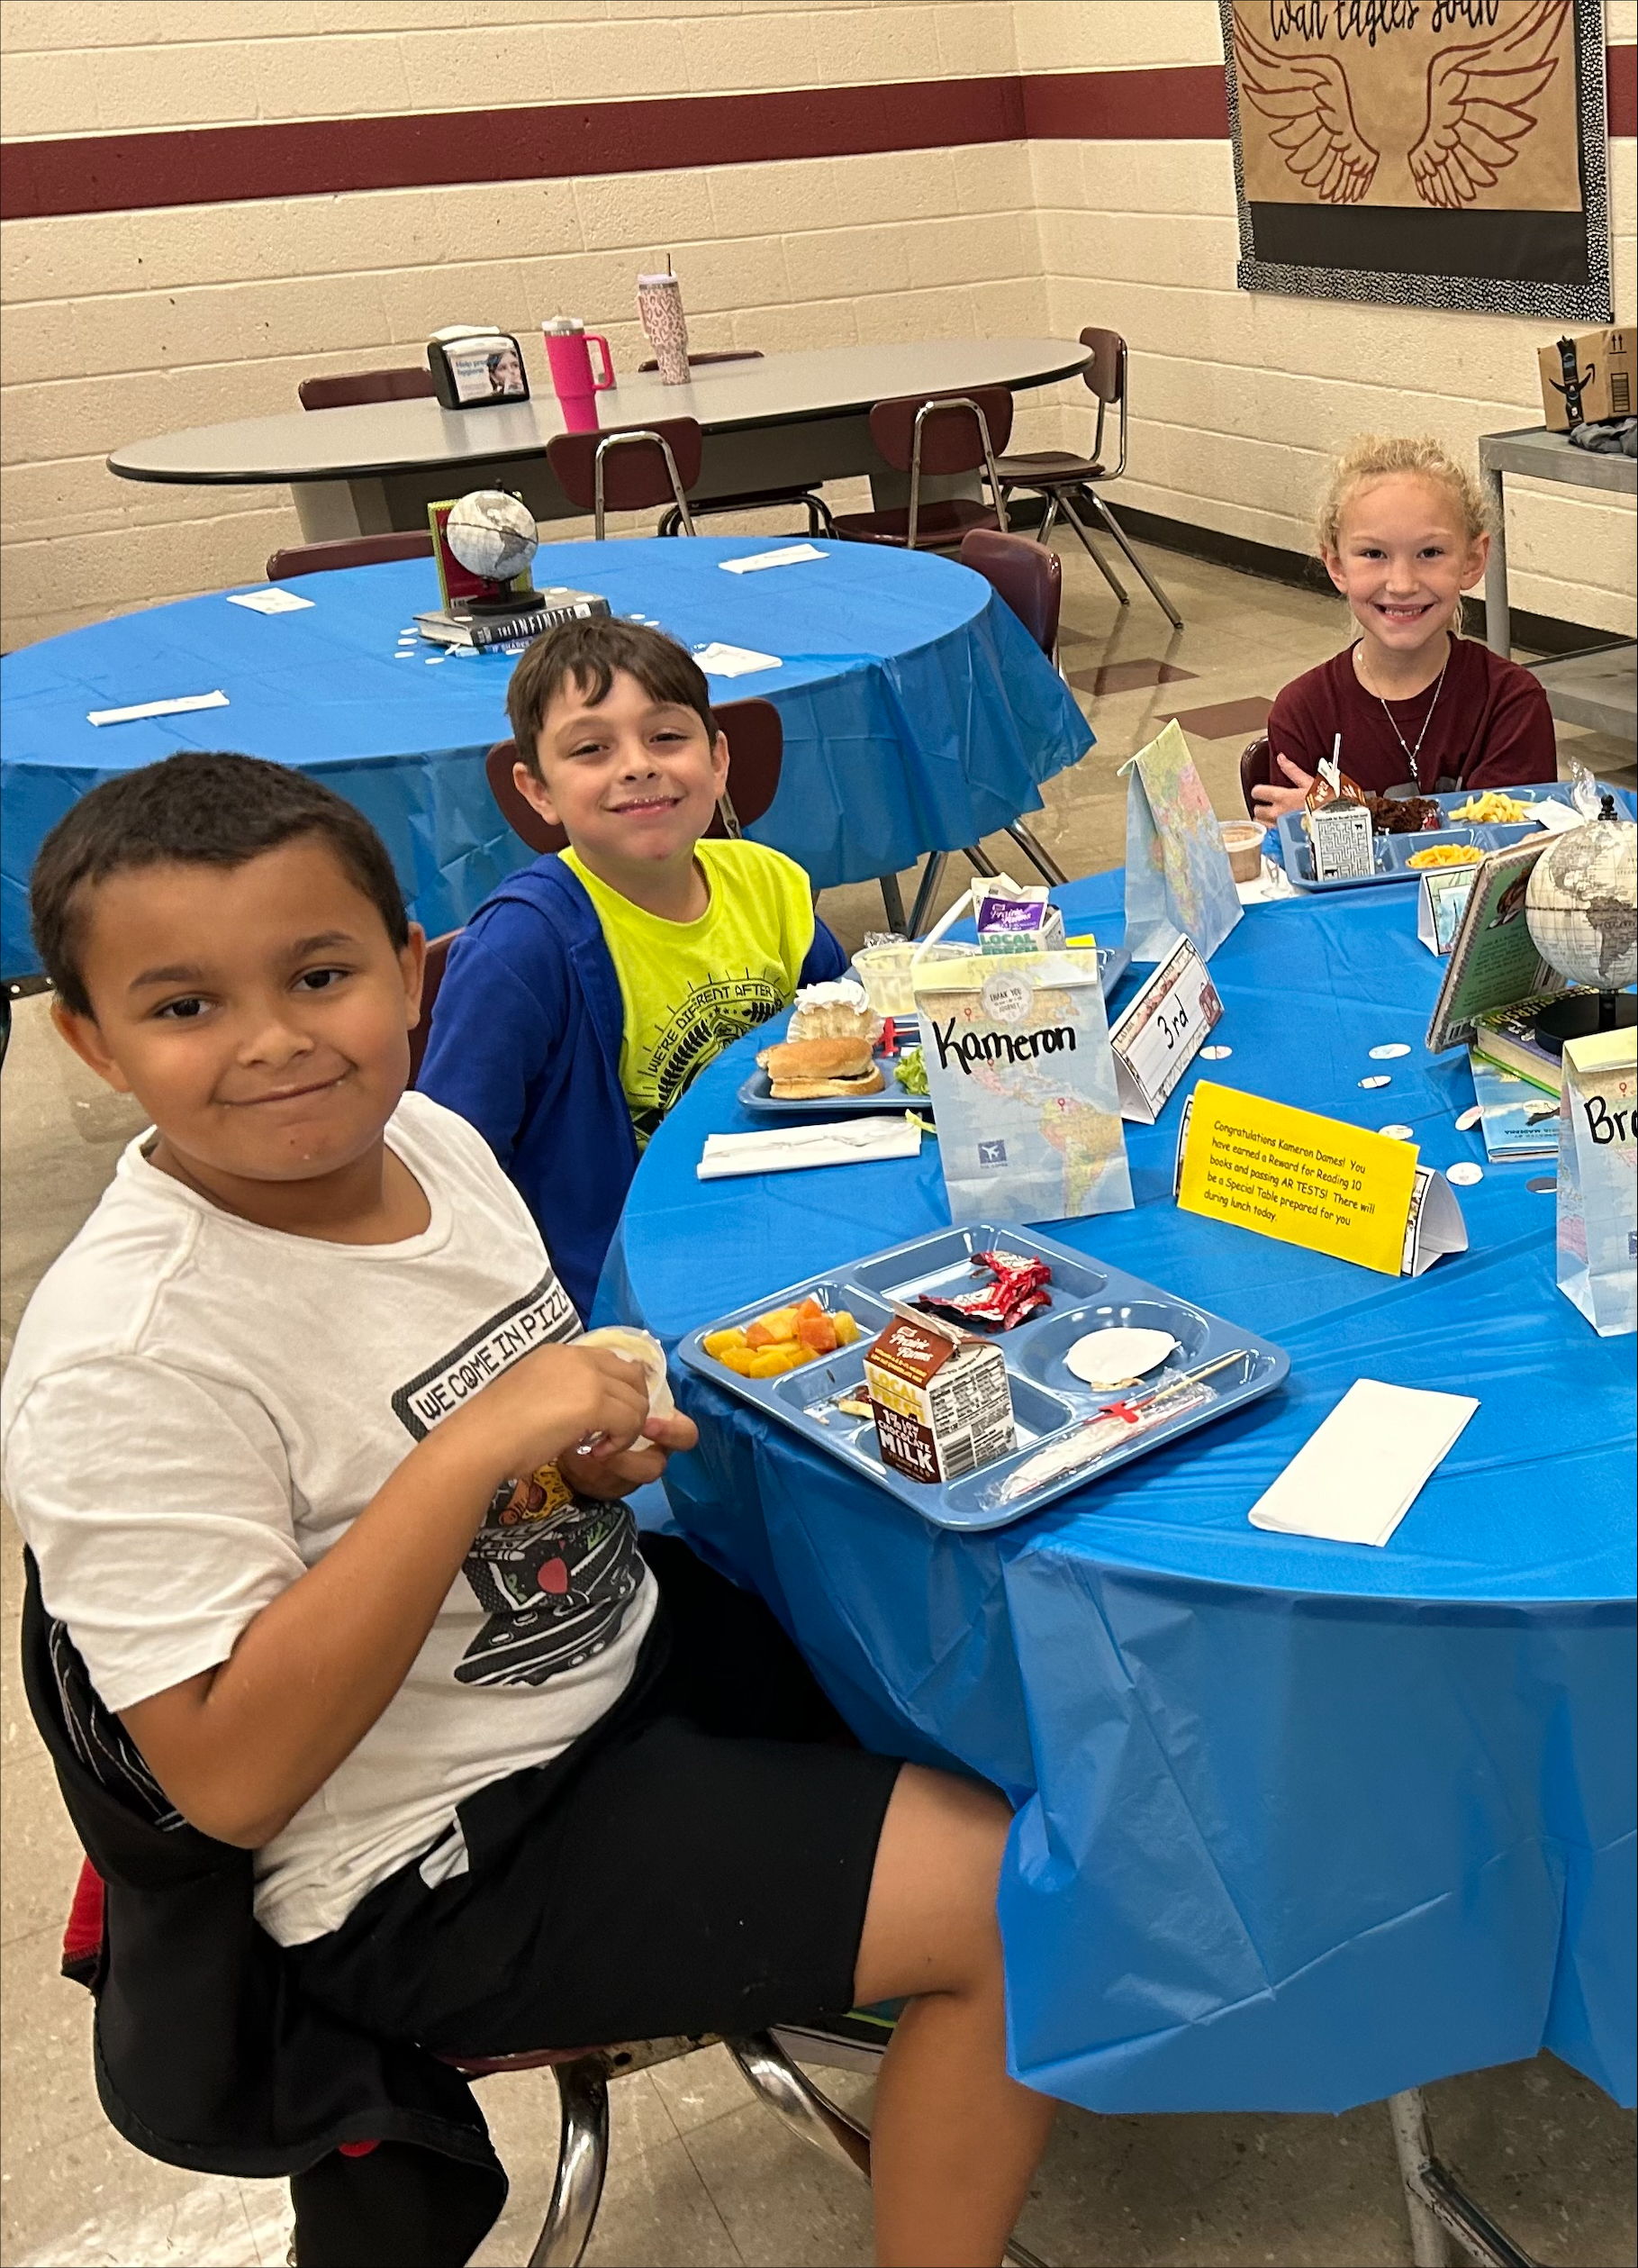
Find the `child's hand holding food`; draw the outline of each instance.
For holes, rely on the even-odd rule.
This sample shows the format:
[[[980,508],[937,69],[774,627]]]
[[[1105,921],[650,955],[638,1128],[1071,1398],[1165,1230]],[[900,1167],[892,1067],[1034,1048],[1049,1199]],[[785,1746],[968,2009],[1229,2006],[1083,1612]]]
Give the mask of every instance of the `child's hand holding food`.
[[[553,1464],[587,1437],[602,1437],[588,1459],[607,1461],[646,1438],[652,1424],[648,1383],[642,1367],[607,1348],[574,1344],[543,1347],[522,1357],[455,1411],[430,1438],[446,1449],[461,1447],[494,1486],[509,1477]]]

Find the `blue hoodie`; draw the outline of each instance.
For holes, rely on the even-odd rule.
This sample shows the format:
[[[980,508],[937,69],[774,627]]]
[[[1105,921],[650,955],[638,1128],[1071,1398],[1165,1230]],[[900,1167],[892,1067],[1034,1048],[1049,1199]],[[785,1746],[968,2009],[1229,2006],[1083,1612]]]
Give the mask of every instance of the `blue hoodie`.
[[[538,1223],[557,1274],[584,1320],[589,1314],[600,1272],[638,1158],[636,1138],[619,1074],[624,1014],[619,982],[593,903],[578,878],[553,854],[512,875],[484,904],[451,947],[417,1086],[470,1121],[483,1134]],[[848,964],[837,940],[816,915],[814,937],[800,975],[803,985],[840,976]]]

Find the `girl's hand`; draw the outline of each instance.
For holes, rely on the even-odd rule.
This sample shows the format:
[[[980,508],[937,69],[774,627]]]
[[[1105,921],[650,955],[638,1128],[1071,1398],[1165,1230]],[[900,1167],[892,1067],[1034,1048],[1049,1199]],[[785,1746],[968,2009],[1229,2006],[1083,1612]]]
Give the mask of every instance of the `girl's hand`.
[[[643,1429],[645,1441],[611,1456],[570,1450],[557,1459],[557,1469],[565,1483],[580,1494],[600,1499],[616,1499],[662,1476],[670,1454],[690,1450],[697,1444],[698,1433],[693,1421],[679,1411],[648,1419]]]
[[[1253,792],[1253,817],[1265,824],[1271,824],[1285,813],[1302,809],[1308,793],[1315,785],[1315,777],[1304,773],[1283,755],[1278,755],[1276,761],[1294,785],[1287,789],[1275,785],[1257,785]]]

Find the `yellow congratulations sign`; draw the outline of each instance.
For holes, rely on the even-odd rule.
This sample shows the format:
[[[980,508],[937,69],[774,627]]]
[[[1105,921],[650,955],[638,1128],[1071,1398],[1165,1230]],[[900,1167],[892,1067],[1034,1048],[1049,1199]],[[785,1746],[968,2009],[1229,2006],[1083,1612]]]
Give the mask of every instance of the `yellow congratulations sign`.
[[[1399,1274],[1418,1160],[1415,1145],[1202,1080],[1195,1089],[1179,1165],[1178,1206],[1396,1276]]]

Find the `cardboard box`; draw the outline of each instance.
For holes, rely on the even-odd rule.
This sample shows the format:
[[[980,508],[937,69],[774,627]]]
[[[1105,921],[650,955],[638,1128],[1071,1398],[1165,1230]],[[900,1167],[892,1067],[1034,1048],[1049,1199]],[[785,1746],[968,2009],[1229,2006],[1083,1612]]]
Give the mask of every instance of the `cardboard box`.
[[[1339,797],[1308,812],[1308,829],[1317,883],[1372,874],[1375,870],[1374,831],[1371,813],[1364,806]]]
[[[865,1384],[873,1405],[882,1462],[918,1481],[929,1483],[948,1483],[1001,1456],[1017,1445],[1006,1361],[1000,1347],[929,1317],[925,1322],[896,1318],[873,1341],[865,1356]]]
[[[1574,423],[1634,415],[1634,334],[1631,327],[1620,326],[1577,333],[1541,349],[1538,355],[1545,424],[1550,431],[1564,433]],[[1571,419],[1567,391],[1579,387],[1579,417]],[[1571,366],[1567,378],[1566,360]]]

